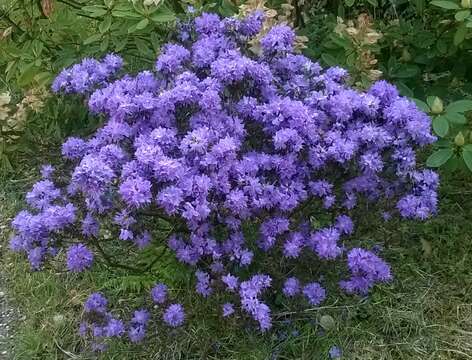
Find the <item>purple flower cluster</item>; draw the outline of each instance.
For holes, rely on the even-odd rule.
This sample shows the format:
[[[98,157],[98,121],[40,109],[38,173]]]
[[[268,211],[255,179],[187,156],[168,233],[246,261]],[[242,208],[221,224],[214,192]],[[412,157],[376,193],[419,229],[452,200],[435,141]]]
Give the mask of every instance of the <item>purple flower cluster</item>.
[[[104,85],[108,79],[121,69],[123,62],[122,58],[113,54],[108,54],[101,62],[94,59],[84,58],[82,62],[64,70],[56,77],[52,85],[52,90],[56,93],[60,92],[69,93],[74,93],[83,94],[92,90],[97,86]]]
[[[354,234],[355,224],[354,209],[370,202],[381,217],[385,214],[421,220],[435,215],[437,203],[438,176],[433,171],[417,169],[415,152],[434,141],[429,118],[410,101],[400,96],[396,88],[384,81],[376,82],[366,93],[346,86],[347,72],[339,67],[324,69],[307,57],[293,53],[295,34],[287,25],[274,26],[261,40],[262,55],[251,55],[252,38],[262,29],[263,13],[256,12],[243,19],[220,19],[216,14],[203,14],[184,26],[178,42],[165,45],[156,62],[155,72],[145,71],[110,82],[106,81],[122,64],[113,54],[101,62],[85,60],[60,74],[53,85],[55,91],[84,93],[95,87],[88,99],[89,110],[105,119],[103,126],[87,139],[70,138],[63,144],[62,155],[73,167],[67,188],[57,190],[49,172],[26,197],[35,212],[21,211],[12,223],[17,234],[11,241],[12,249],[25,252],[34,268],[38,268],[46,255],[52,252],[58,232],[73,224],[91,241],[98,241],[103,226],[122,240],[132,240],[140,249],[151,242],[148,215],[160,216],[176,225],[167,242],[179,261],[195,268],[198,293],[206,297],[222,289],[235,299],[222,308],[226,317],[234,311],[233,303],[239,302],[242,313],[253,317],[264,331],[271,327],[271,311],[265,299],[272,275],[254,275],[250,271],[271,274],[271,269],[260,269],[259,264],[287,263],[295,269],[301,256],[314,263],[346,259],[352,277],[340,284],[348,293],[364,293],[377,283],[391,280],[390,268],[376,255],[363,249],[349,249],[346,239]],[[283,293],[290,297],[301,293],[315,306],[326,298],[325,290],[317,283],[302,285],[292,277],[283,285]],[[74,271],[89,268],[92,256],[79,246],[71,251],[67,266]],[[185,317],[182,307],[176,303],[165,310],[164,319],[171,326],[181,325]],[[320,227],[307,222],[311,215],[329,214],[332,221]],[[166,302],[166,288],[157,285],[151,294],[157,304]]]
[[[148,325],[151,318],[151,312],[145,309],[135,310],[132,317],[127,324],[113,316],[108,310],[108,300],[100,293],[92,293],[84,303],[84,309],[83,320],[80,325],[79,330],[79,335],[93,340],[92,347],[97,350],[103,350],[106,346],[106,340],[112,338],[121,337],[127,333],[129,341],[136,343],[142,342],[145,338]],[[181,326],[185,319],[185,313],[182,304],[172,304],[162,311],[162,316],[163,320],[168,326],[175,327]],[[151,294],[154,301],[161,304],[165,302],[167,295],[167,287],[163,284],[158,284],[152,289]]]

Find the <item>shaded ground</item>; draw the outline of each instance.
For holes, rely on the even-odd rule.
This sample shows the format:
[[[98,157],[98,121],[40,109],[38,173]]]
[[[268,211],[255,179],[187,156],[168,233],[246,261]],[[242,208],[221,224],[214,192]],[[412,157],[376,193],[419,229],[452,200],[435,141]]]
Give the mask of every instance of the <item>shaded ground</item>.
[[[0,359],[8,360],[13,358],[12,340],[13,336],[13,326],[16,320],[18,315],[16,310],[7,299],[6,288],[4,280],[0,277]],[[0,251],[2,251],[1,244],[0,246]]]

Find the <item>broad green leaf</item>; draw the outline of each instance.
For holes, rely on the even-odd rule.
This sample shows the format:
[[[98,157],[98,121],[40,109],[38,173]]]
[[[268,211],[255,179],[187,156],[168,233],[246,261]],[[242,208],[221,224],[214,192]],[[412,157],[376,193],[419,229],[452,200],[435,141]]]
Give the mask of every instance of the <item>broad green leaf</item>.
[[[472,109],[472,100],[460,100],[451,103],[447,106],[446,107],[446,112],[465,113],[463,112],[471,111]]]
[[[38,73],[39,68],[35,67],[34,63],[31,63],[24,68],[22,69],[21,74],[17,81],[18,81],[18,85],[23,86],[24,86],[32,82],[34,78]]]
[[[138,50],[142,55],[147,56],[152,52],[148,45],[146,41],[142,40],[143,39],[136,38],[135,41],[136,46]]]
[[[467,28],[463,22],[461,25],[459,25],[454,35],[453,43],[457,46],[461,44],[465,39],[465,37],[467,33]]]
[[[443,116],[447,118],[447,120],[451,122],[451,123],[458,124],[462,125],[467,123],[467,119],[466,118],[463,114],[452,112],[448,112],[443,115]]]
[[[86,6],[82,7],[82,9],[83,11],[92,13],[100,10],[104,10],[106,9],[102,6],[97,5],[93,5],[91,6]]]
[[[94,17],[98,17],[102,16],[106,14],[108,10],[105,8],[101,6],[86,6],[82,7],[82,10],[89,13],[90,15]]]
[[[378,5],[378,1],[376,0],[368,0],[366,1],[372,5],[372,6],[377,7]]]
[[[435,0],[431,2],[431,5],[434,5],[442,8],[452,10],[450,9],[456,10],[460,9],[460,7],[457,3],[453,1],[443,0]]]
[[[427,103],[426,103],[421,100],[414,98],[412,98],[412,99],[418,107],[419,108],[423,111],[428,113],[430,112],[430,108]]]
[[[328,66],[332,66],[338,64],[338,62],[335,57],[327,53],[320,54],[322,59]]]
[[[142,30],[148,26],[149,22],[150,21],[146,18],[143,19],[139,22],[136,24],[136,29],[138,30]]]
[[[332,329],[335,328],[336,324],[334,319],[332,316],[328,315],[324,315],[320,318],[319,322],[322,328],[327,331]]]
[[[103,40],[102,42],[101,40],[100,46],[100,50],[105,53],[108,48],[110,40],[109,36],[105,37]]]
[[[467,148],[467,146],[463,148],[462,157],[466,165],[471,172],[472,170],[472,148]],[[472,145],[467,145],[472,147]]]
[[[142,18],[142,15],[131,10],[122,11],[120,10],[113,10],[112,12],[112,16],[116,17],[133,19]]]
[[[344,3],[347,7],[350,7],[354,5],[355,1],[356,0],[345,0]]]
[[[110,28],[112,21],[112,17],[110,16],[106,16],[103,21],[99,24],[99,30],[102,34],[108,31]]]
[[[466,9],[468,10],[464,10],[458,11],[455,15],[455,19],[460,22],[464,21],[470,14],[470,10]]]
[[[401,95],[404,96],[411,98],[414,94],[413,92],[404,82],[400,81],[396,81],[395,84],[397,87]]]
[[[430,155],[426,161],[427,166],[432,167],[439,167],[445,163],[450,159],[453,154],[453,150],[450,148],[446,149],[441,149],[436,151],[432,154]]]
[[[416,76],[420,71],[419,66],[415,65],[402,64],[392,71],[392,76],[398,78],[411,78]]]
[[[175,15],[168,7],[164,6],[160,6],[155,13],[152,14],[151,19],[153,21],[156,23],[163,23],[173,21],[175,20]]]
[[[100,40],[102,36],[102,34],[94,34],[88,38],[84,40],[83,44],[86,45],[96,42]]]
[[[447,119],[443,116],[438,116],[433,119],[432,124],[435,133],[441,137],[443,137],[448,133],[449,127],[449,123]]]
[[[469,18],[467,23],[466,24],[467,29],[468,28],[472,28],[472,19]]]

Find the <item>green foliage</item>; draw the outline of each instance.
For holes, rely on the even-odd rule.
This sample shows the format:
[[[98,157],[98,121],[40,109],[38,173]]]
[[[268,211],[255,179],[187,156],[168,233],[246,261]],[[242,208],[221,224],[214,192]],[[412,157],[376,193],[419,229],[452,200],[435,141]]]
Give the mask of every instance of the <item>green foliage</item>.
[[[463,170],[468,170],[472,172],[472,140],[471,121],[468,115],[472,110],[472,100],[463,100],[453,101],[444,107],[443,101],[439,97],[429,96],[425,102],[415,99],[417,105],[430,114],[432,121],[433,130],[440,139],[435,144],[434,151],[428,158],[426,162],[429,167],[439,167],[444,166],[448,171]]]
[[[108,52],[120,52],[130,64],[153,61],[164,37],[175,19],[174,11],[162,1],[156,6],[152,1],[148,7],[142,1],[114,0],[71,1],[35,0],[22,0],[20,1],[10,1],[0,6],[0,28],[2,36],[0,36],[0,69],[5,75],[5,80],[9,82],[14,81],[19,88],[27,88],[33,85],[47,86],[62,68],[69,66],[84,57],[99,57]]]

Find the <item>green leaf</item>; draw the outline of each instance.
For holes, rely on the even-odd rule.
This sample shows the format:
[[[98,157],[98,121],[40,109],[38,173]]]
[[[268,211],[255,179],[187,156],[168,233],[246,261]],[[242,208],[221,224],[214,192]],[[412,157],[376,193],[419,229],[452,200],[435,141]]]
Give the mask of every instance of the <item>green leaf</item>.
[[[443,137],[448,133],[449,129],[449,123],[447,119],[443,116],[438,116],[433,119],[432,123],[435,133],[441,137]]]
[[[175,20],[175,15],[168,7],[164,6],[160,6],[155,13],[152,14],[151,19],[153,21],[156,23],[163,23],[173,21]]]
[[[447,118],[447,120],[451,122],[451,123],[458,124],[462,125],[467,123],[467,119],[466,118],[463,114],[452,112],[448,112],[443,115],[443,116]]]
[[[472,170],[472,145],[470,144],[463,148],[462,157],[466,165],[471,172]],[[470,148],[467,147],[471,146],[470,147]]]
[[[355,1],[356,0],[345,0],[344,2],[347,7],[350,7],[354,5]]]
[[[94,17],[98,17],[102,16],[106,14],[108,10],[101,6],[85,6],[81,8],[83,9],[82,10],[89,13],[90,15]]]
[[[441,149],[436,151],[430,155],[426,161],[427,166],[432,167],[439,167],[445,163],[450,159],[453,154],[453,150],[450,148],[446,149]]]
[[[100,40],[102,36],[102,34],[94,34],[88,38],[84,40],[83,44],[86,45],[96,42]]]
[[[446,107],[446,112],[465,113],[463,112],[471,111],[472,109],[472,100],[460,100],[451,103],[447,106]]]
[[[322,59],[328,66],[332,66],[338,64],[338,62],[335,57],[327,53],[320,54]]]
[[[458,46],[459,45],[465,40],[465,37],[467,33],[467,28],[463,22],[461,25],[459,25],[454,35],[454,39],[453,41],[454,45]]]
[[[378,5],[378,1],[376,0],[368,0],[366,1],[372,5],[372,6],[377,7]]]
[[[38,73],[38,69],[39,68],[35,67],[34,63],[30,63],[26,67],[22,69],[21,74],[17,81],[18,81],[18,85],[23,86],[24,86],[32,82],[34,78],[37,74]]]
[[[131,10],[122,11],[120,10],[113,10],[112,12],[112,16],[116,17],[132,19],[142,18],[142,15]]]
[[[139,22],[136,24],[136,29],[138,30],[142,30],[148,26],[149,22],[150,21],[146,18],[143,19]]]
[[[396,81],[395,84],[397,87],[401,95],[404,96],[411,98],[414,94],[413,92],[404,82],[400,81]]]
[[[334,319],[332,316],[328,315],[324,315],[320,318],[319,322],[322,328],[327,331],[332,329],[335,328],[336,324]]]
[[[152,52],[148,45],[146,41],[142,40],[143,39],[136,38],[135,40],[135,44],[138,50],[141,54],[145,56],[149,56]]]
[[[464,21],[470,14],[470,10],[466,9],[468,10],[464,10],[458,11],[455,15],[455,19],[460,22]]]
[[[419,108],[423,111],[428,113],[430,112],[430,108],[427,103],[426,103],[421,100],[414,98],[412,98],[412,99],[418,107]]]
[[[400,78],[410,78],[414,77],[420,73],[420,69],[417,65],[401,64],[403,65],[399,65],[394,69],[392,70],[391,74],[393,77]]]
[[[452,10],[450,9],[456,10],[460,9],[460,6],[456,3],[454,1],[440,0],[435,0],[431,2],[431,5],[437,6],[442,8]]]
[[[472,28],[472,19],[469,19],[467,23],[466,24],[467,29],[468,28]]]
[[[112,17],[110,16],[106,16],[102,22],[100,23],[98,28],[99,28],[100,33],[106,33],[110,28],[112,21]]]

